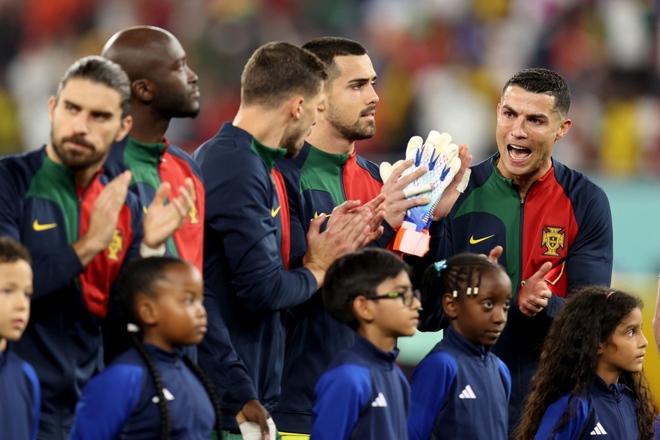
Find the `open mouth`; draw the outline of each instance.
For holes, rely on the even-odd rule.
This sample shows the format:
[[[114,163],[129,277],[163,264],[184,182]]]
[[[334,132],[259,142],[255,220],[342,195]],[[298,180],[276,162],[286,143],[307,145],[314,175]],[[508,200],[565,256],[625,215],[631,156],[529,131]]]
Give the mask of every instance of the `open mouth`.
[[[523,147],[510,144],[507,147],[508,154],[510,159],[514,162],[521,162],[525,160],[530,156],[532,152],[530,149]]]

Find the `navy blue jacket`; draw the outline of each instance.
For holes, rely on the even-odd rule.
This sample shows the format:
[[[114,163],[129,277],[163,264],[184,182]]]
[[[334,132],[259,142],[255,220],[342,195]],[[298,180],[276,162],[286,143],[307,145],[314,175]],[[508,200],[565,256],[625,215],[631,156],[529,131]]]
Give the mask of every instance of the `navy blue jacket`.
[[[157,394],[150,371],[135,347],[119,357],[105,370],[90,381],[85,387],[76,409],[76,419],[71,435],[71,440],[111,440],[116,439],[131,440],[160,438],[161,421]],[[164,388],[163,392],[168,402],[171,424],[171,439],[207,440],[211,438],[215,422],[215,413],[210,399],[202,384],[192,371],[184,364],[182,350],[169,352],[145,343],[144,345],[160,374]]]
[[[572,440],[615,439],[619,440],[628,439],[637,439],[639,435],[637,421],[636,409],[637,405],[631,393],[626,388],[625,383],[614,383],[608,387],[603,380],[597,377],[594,383],[585,395],[580,397],[567,395],[563,396],[556,402],[549,406],[545,413],[535,436],[534,440]],[[552,434],[564,414],[570,407],[574,412],[566,425],[553,438]]]
[[[318,382],[315,389],[317,396],[313,411],[314,417],[311,440],[404,440],[408,438],[406,426],[410,403],[410,389],[406,379],[395,362],[399,349],[387,353],[380,350],[360,335],[356,335],[356,340],[353,346],[340,352],[335,358]]]
[[[209,318],[209,330],[198,350],[199,363],[211,376],[223,399],[223,407],[233,408],[235,413],[250,398],[254,398],[254,391],[250,392],[250,380],[260,402],[270,411],[275,407],[279,394],[284,354],[284,328],[281,311],[304,302],[313,294],[317,287],[314,275],[305,268],[286,271],[281,250],[289,231],[283,228],[282,216],[289,211],[281,205],[272,175],[273,162],[284,154],[284,149],[274,150],[261,144],[247,132],[226,122],[218,134],[200,147],[193,155],[205,176],[206,202],[204,256],[205,304]],[[213,322],[224,320],[233,345],[249,374],[249,379],[243,378],[237,382],[228,382],[211,373],[227,364],[220,349]],[[237,428],[233,415],[226,413],[225,425],[230,428]]]
[[[410,440],[470,439],[485,438],[496,440],[507,440],[508,412],[507,408],[511,385],[511,380],[508,368],[484,346],[476,346],[449,326],[445,331],[444,337],[419,364],[413,372],[411,390],[411,409],[408,426]]]
[[[334,208],[345,201],[358,199],[365,203],[379,195],[383,184],[380,179],[378,166],[353,152],[349,154],[329,154],[306,143],[295,159],[277,159],[275,166],[283,175],[286,183],[291,213],[292,267],[299,266],[306,251],[306,236],[310,220],[322,213],[330,214]],[[278,428],[285,432],[310,433],[312,425],[312,410],[314,403],[314,386],[329,364],[338,352],[353,345],[356,334],[349,327],[335,320],[326,311],[319,292],[302,305],[289,309],[286,318],[286,350],[279,402],[273,415]],[[384,222],[384,233],[373,245],[386,247],[395,234],[394,230]]]
[[[40,408],[40,388],[36,373],[32,367],[13,352],[10,343],[4,353],[0,351],[0,439],[17,439],[34,440],[37,436]]]
[[[516,423],[523,400],[529,392],[529,385],[537,366],[542,344],[549,327],[569,293],[577,287],[592,284],[609,285],[611,281],[613,253],[612,242],[612,221],[609,203],[605,192],[582,174],[554,160],[551,169],[531,186],[525,197],[521,198],[511,179],[504,178],[497,169],[495,162],[499,156],[495,155],[473,167],[469,184],[445,219],[432,225],[430,232],[436,247],[440,249],[436,261],[464,252],[487,254],[497,245],[503,246],[504,252],[498,261],[505,266],[512,283],[513,298],[507,324],[493,351],[510,369],[512,380],[512,391],[509,406],[510,428]],[[546,308],[533,318],[523,316],[516,302],[522,281],[531,277],[546,262],[552,262],[552,270],[544,277],[553,294]],[[425,303],[420,318],[427,323],[420,328],[424,330],[436,330],[442,326],[440,296],[436,304]]]
[[[49,159],[44,148],[32,152],[1,158],[0,170],[0,235],[7,235],[23,243],[33,256],[34,295],[31,301],[31,316],[25,333],[15,345],[16,352],[33,366],[40,380],[42,394],[40,424],[40,436],[55,440],[66,438],[73,422],[74,410],[82,388],[90,378],[104,367],[101,328],[101,319],[106,313],[111,294],[111,287],[124,264],[138,257],[142,234],[143,208],[136,196],[129,192],[124,206],[120,211],[113,240],[107,249],[97,255],[87,266],[83,267],[72,245],[82,237],[87,229],[94,202],[110,179],[100,170],[85,189],[75,186],[73,172]]]

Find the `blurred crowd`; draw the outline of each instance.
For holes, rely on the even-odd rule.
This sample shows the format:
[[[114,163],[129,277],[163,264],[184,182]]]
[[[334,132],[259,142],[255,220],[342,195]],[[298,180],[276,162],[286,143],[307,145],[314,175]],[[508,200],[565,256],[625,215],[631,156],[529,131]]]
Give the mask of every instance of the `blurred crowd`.
[[[468,143],[477,161],[494,152],[494,119],[501,86],[515,72],[525,67],[540,66],[555,70],[568,80],[574,98],[570,116],[574,122],[570,135],[559,143],[554,156],[568,165],[587,172],[603,172],[613,176],[660,176],[660,107],[658,73],[660,69],[660,0],[77,0],[0,0],[0,155],[40,147],[48,137],[47,98],[54,93],[59,78],[72,61],[84,55],[100,53],[103,44],[115,31],[133,24],[150,24],[168,29],[180,39],[189,56],[189,64],[199,74],[203,110],[197,119],[174,119],[167,136],[190,152],[217,132],[223,120],[231,119],[238,107],[241,70],[250,54],[264,42],[278,40],[301,44],[320,35],[337,35],[355,39],[367,47],[379,75],[378,84],[377,136],[357,144],[361,154],[377,162],[401,158],[410,135],[426,135],[430,129],[449,132],[457,143]]]

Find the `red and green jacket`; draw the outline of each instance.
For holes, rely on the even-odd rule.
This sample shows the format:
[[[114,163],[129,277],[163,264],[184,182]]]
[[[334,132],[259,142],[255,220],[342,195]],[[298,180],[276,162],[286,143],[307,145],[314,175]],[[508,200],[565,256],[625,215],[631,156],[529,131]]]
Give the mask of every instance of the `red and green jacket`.
[[[542,343],[552,320],[571,291],[580,286],[596,284],[609,286],[612,274],[613,246],[612,220],[609,202],[603,190],[582,174],[554,160],[551,169],[531,186],[525,197],[521,198],[511,179],[504,178],[495,166],[498,154],[473,167],[469,186],[457,201],[447,217],[431,225],[432,249],[439,249],[435,261],[463,252],[487,254],[498,244],[505,249],[498,262],[505,266],[512,281],[514,299],[505,329],[492,351],[509,366],[513,380],[509,416],[515,419],[536,367]],[[530,278],[547,261],[552,262],[552,270],[544,277],[553,295],[544,311],[531,319],[521,314],[516,300],[523,280]],[[441,308],[438,304],[424,304],[423,316],[428,324],[426,329],[437,329],[440,325]]]
[[[331,214],[334,208],[347,200],[359,200],[364,204],[379,195],[383,184],[380,178],[378,165],[356,154],[355,149],[349,154],[333,154],[325,152],[305,143],[298,155],[292,160],[282,158],[277,160],[275,166],[283,175],[290,195],[292,259],[292,267],[299,267],[306,252],[306,237],[309,221],[322,213]],[[300,306],[289,309],[286,318],[286,353],[282,381],[281,394],[277,408],[272,414],[279,429],[287,432],[310,433],[312,428],[312,410],[315,398],[314,386],[336,354],[355,343],[355,332],[345,325],[338,322],[326,312],[319,292]],[[385,248],[395,235],[395,230],[383,221],[384,232],[374,245]]]
[[[106,250],[99,254],[84,268],[71,245],[86,233],[94,201],[110,179],[101,172],[97,173],[86,188],[76,187],[73,178],[73,172],[50,160],[42,148],[33,152],[3,158],[0,163],[0,235],[10,236],[27,246],[33,258],[34,288],[30,320],[25,335],[15,344],[16,352],[35,368],[42,387],[42,412],[40,432],[49,438],[58,438],[61,426],[69,426],[73,419],[74,408],[82,387],[91,377],[103,367],[102,356],[100,321],[106,314],[112,285],[125,262],[137,257],[142,236],[142,208],[137,198],[130,193],[119,215],[113,240]]]
[[[110,177],[114,177],[126,170],[132,171],[131,189],[139,196],[141,204],[147,207],[153,200],[156,191],[163,182],[168,182],[171,186],[170,195],[176,195],[178,187],[183,185],[185,179],[189,177],[193,180],[197,199],[185,222],[166,242],[166,254],[177,257],[192,263],[202,272],[203,268],[203,225],[205,201],[204,187],[200,168],[183,150],[165,140],[158,143],[146,143],[140,142],[128,136],[122,141],[114,144],[104,166],[105,171]]]

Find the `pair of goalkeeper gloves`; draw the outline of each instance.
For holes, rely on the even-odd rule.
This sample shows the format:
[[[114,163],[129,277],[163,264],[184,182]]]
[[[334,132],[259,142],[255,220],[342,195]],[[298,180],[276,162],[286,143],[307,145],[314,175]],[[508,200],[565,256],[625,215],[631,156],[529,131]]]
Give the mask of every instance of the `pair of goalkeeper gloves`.
[[[408,254],[422,256],[429,250],[430,236],[428,231],[433,217],[433,213],[447,187],[448,187],[461,167],[461,163],[458,146],[452,142],[450,134],[430,131],[425,143],[420,136],[413,136],[408,143],[405,156],[405,160],[414,159],[413,165],[404,171],[400,178],[413,172],[421,167],[427,167],[427,172],[406,186],[403,191],[407,199],[425,197],[431,199],[428,204],[413,207],[407,210],[404,220],[394,240],[393,250]],[[393,164],[384,161],[380,166],[380,176],[384,182],[388,180],[392,173],[393,169],[400,165],[404,160],[400,160]],[[471,171],[468,169],[457,187],[458,191],[463,192],[467,186]]]

